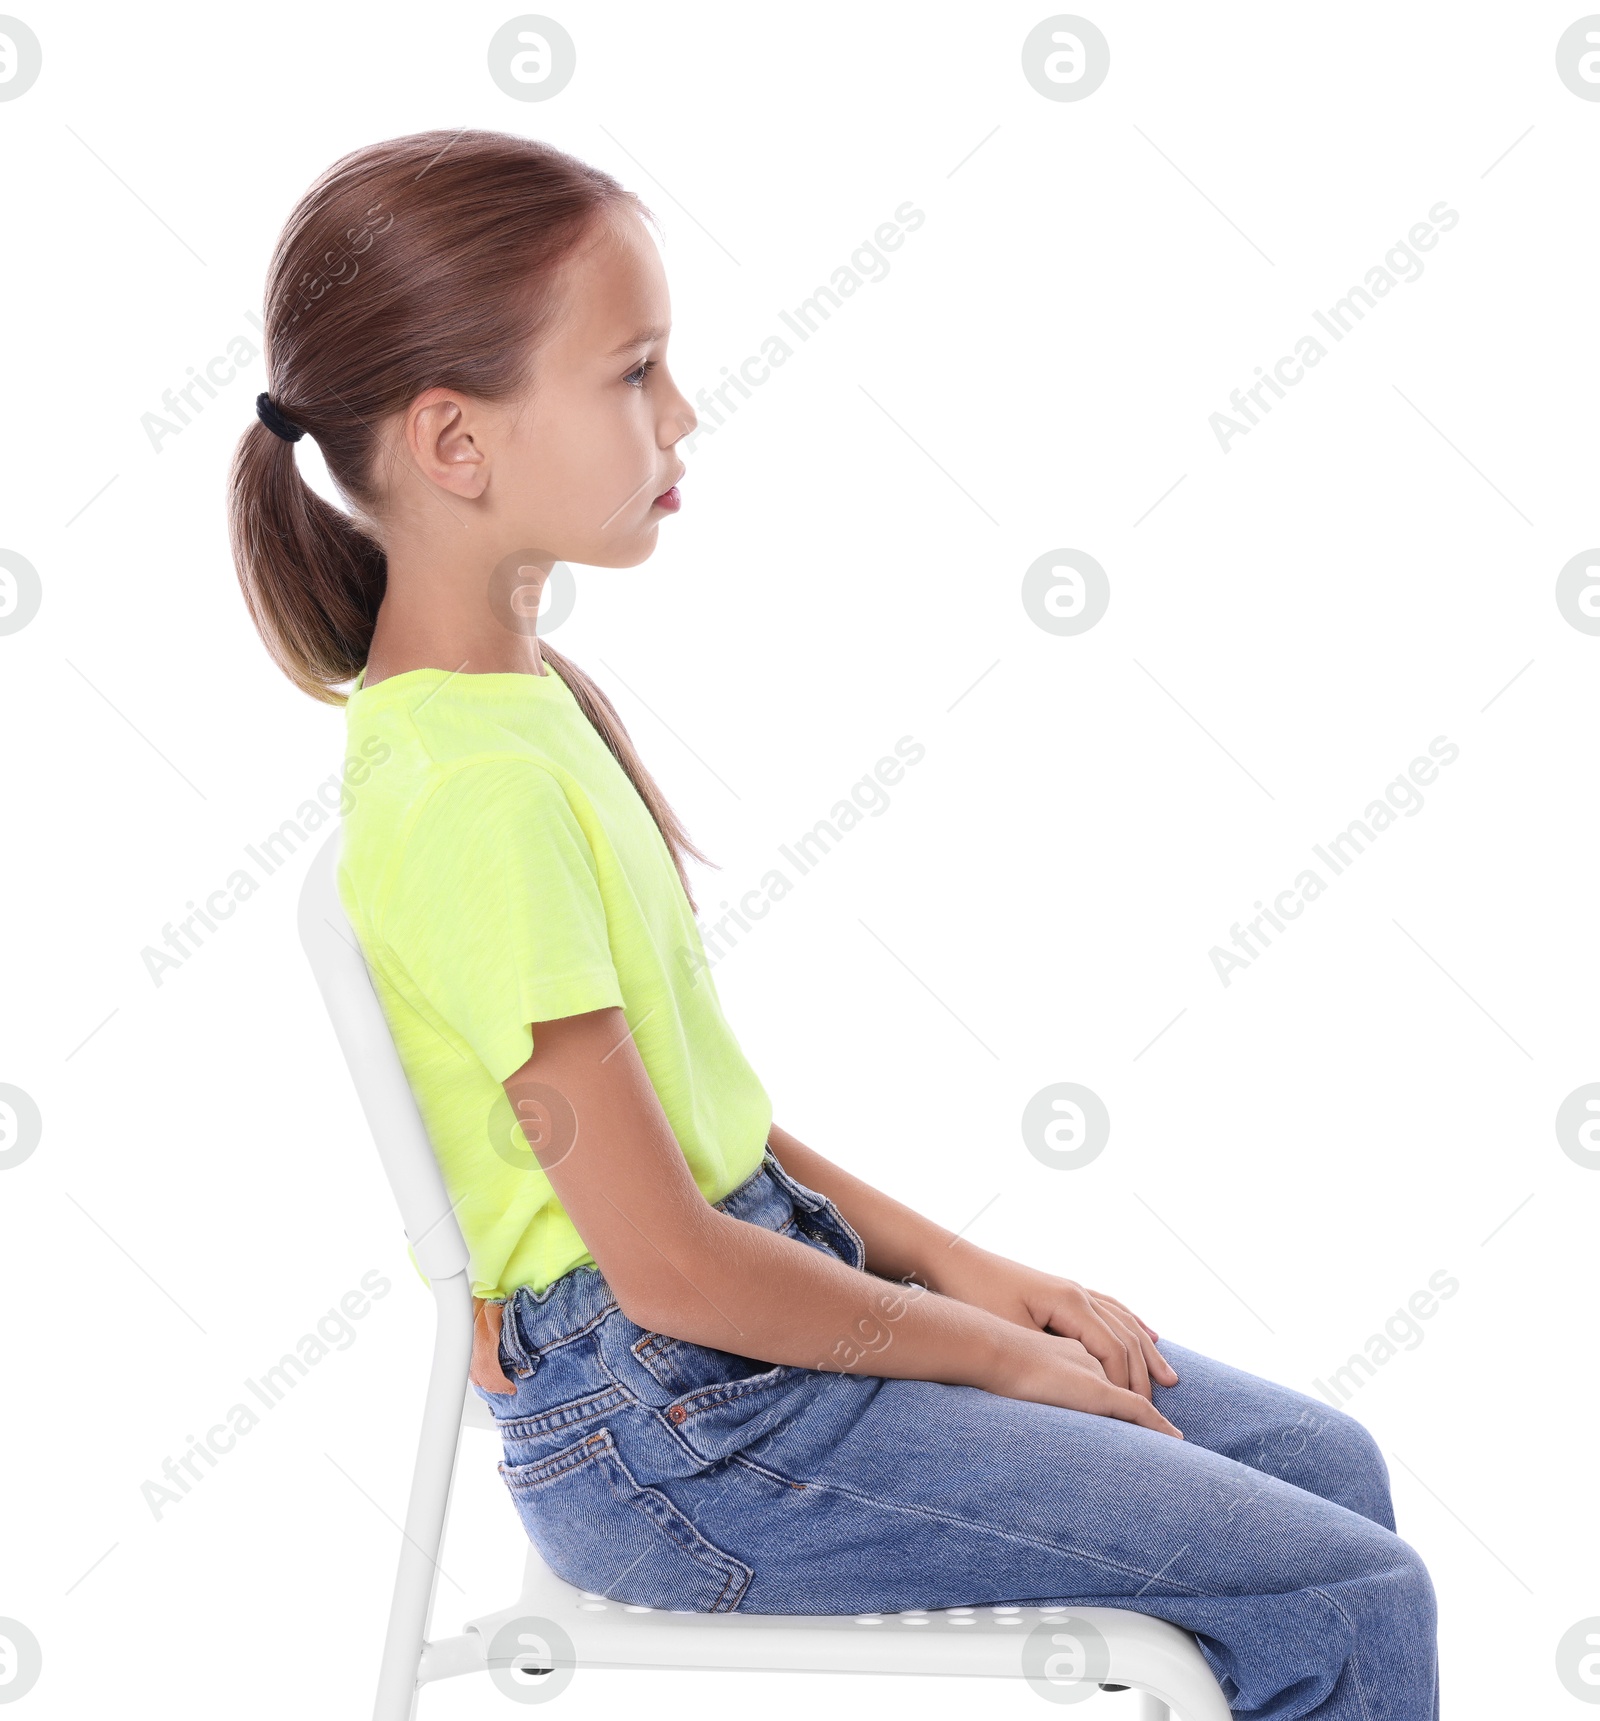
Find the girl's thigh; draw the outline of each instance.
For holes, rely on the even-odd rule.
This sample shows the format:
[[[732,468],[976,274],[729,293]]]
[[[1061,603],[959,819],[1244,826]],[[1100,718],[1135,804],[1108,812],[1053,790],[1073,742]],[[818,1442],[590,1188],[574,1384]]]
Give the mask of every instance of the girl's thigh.
[[[705,1534],[747,1561],[754,1573],[741,1612],[850,1612],[1047,1601],[1131,1606],[1169,1618],[1188,1600],[1276,1597],[1348,1585],[1376,1593],[1390,1579],[1402,1590],[1415,1586],[1420,1561],[1392,1531],[1381,1457],[1361,1426],[1330,1407],[1163,1340],[1159,1346],[1181,1376],[1177,1386],[1155,1389],[1157,1403],[1186,1436],[1183,1440],[1111,1418],[925,1381],[808,1373],[783,1415],[747,1443],[693,1419],[682,1430],[690,1442],[734,1469],[690,1508]],[[1308,1612],[1335,1618],[1339,1609],[1317,1600]]]

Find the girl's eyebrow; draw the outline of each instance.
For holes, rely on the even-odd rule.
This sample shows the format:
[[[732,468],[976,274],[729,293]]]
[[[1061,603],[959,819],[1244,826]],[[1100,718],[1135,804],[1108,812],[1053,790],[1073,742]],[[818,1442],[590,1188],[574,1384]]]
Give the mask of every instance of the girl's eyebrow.
[[[607,356],[614,358],[634,348],[651,343],[664,337],[669,331],[667,327],[651,327],[637,333],[615,346]]]

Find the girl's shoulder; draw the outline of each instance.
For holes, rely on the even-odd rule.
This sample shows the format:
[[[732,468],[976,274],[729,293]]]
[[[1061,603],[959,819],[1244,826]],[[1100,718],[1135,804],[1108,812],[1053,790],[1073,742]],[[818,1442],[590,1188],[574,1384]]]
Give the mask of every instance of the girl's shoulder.
[[[503,838],[516,811],[579,793],[560,761],[528,727],[473,699],[451,699],[442,691],[430,699],[425,690],[397,688],[389,698],[353,699],[347,710],[340,808],[343,824],[339,884],[347,905],[374,927],[406,855],[441,832],[476,850]],[[376,696],[392,685],[388,680],[372,691]]]

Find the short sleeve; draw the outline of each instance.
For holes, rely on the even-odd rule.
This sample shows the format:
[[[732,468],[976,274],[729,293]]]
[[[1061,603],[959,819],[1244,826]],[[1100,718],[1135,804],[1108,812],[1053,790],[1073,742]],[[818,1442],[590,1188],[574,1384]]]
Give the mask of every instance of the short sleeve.
[[[623,1004],[620,982],[612,960],[597,860],[557,777],[531,760],[496,759],[455,766],[432,788],[410,827],[380,918],[382,937],[432,1007],[471,1047],[496,1081],[502,1082],[532,1056],[530,1024]]]

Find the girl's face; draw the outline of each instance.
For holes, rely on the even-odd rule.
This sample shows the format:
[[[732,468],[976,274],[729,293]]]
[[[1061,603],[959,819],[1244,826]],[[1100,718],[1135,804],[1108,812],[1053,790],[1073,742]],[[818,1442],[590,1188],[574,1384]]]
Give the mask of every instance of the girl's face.
[[[489,496],[506,549],[537,545],[557,559],[613,567],[637,565],[654,551],[659,522],[674,510],[657,504],[686,470],[673,446],[698,423],[692,408],[672,380],[665,360],[671,307],[662,263],[640,217],[627,213],[603,225],[594,240],[568,260],[564,310],[536,353],[530,389],[507,413]]]
[[[660,521],[674,510],[657,503],[686,470],[673,446],[698,423],[693,410],[671,379],[665,359],[671,309],[663,267],[640,217],[622,212],[599,228],[565,263],[559,309],[532,360],[531,381],[519,398],[489,403],[445,389],[429,389],[406,410],[401,438],[426,486],[395,482],[391,557],[403,560],[405,543],[427,567],[455,566],[469,584],[513,553],[547,566],[562,560],[593,566],[631,567],[652,554]],[[429,500],[429,484],[447,493]]]

